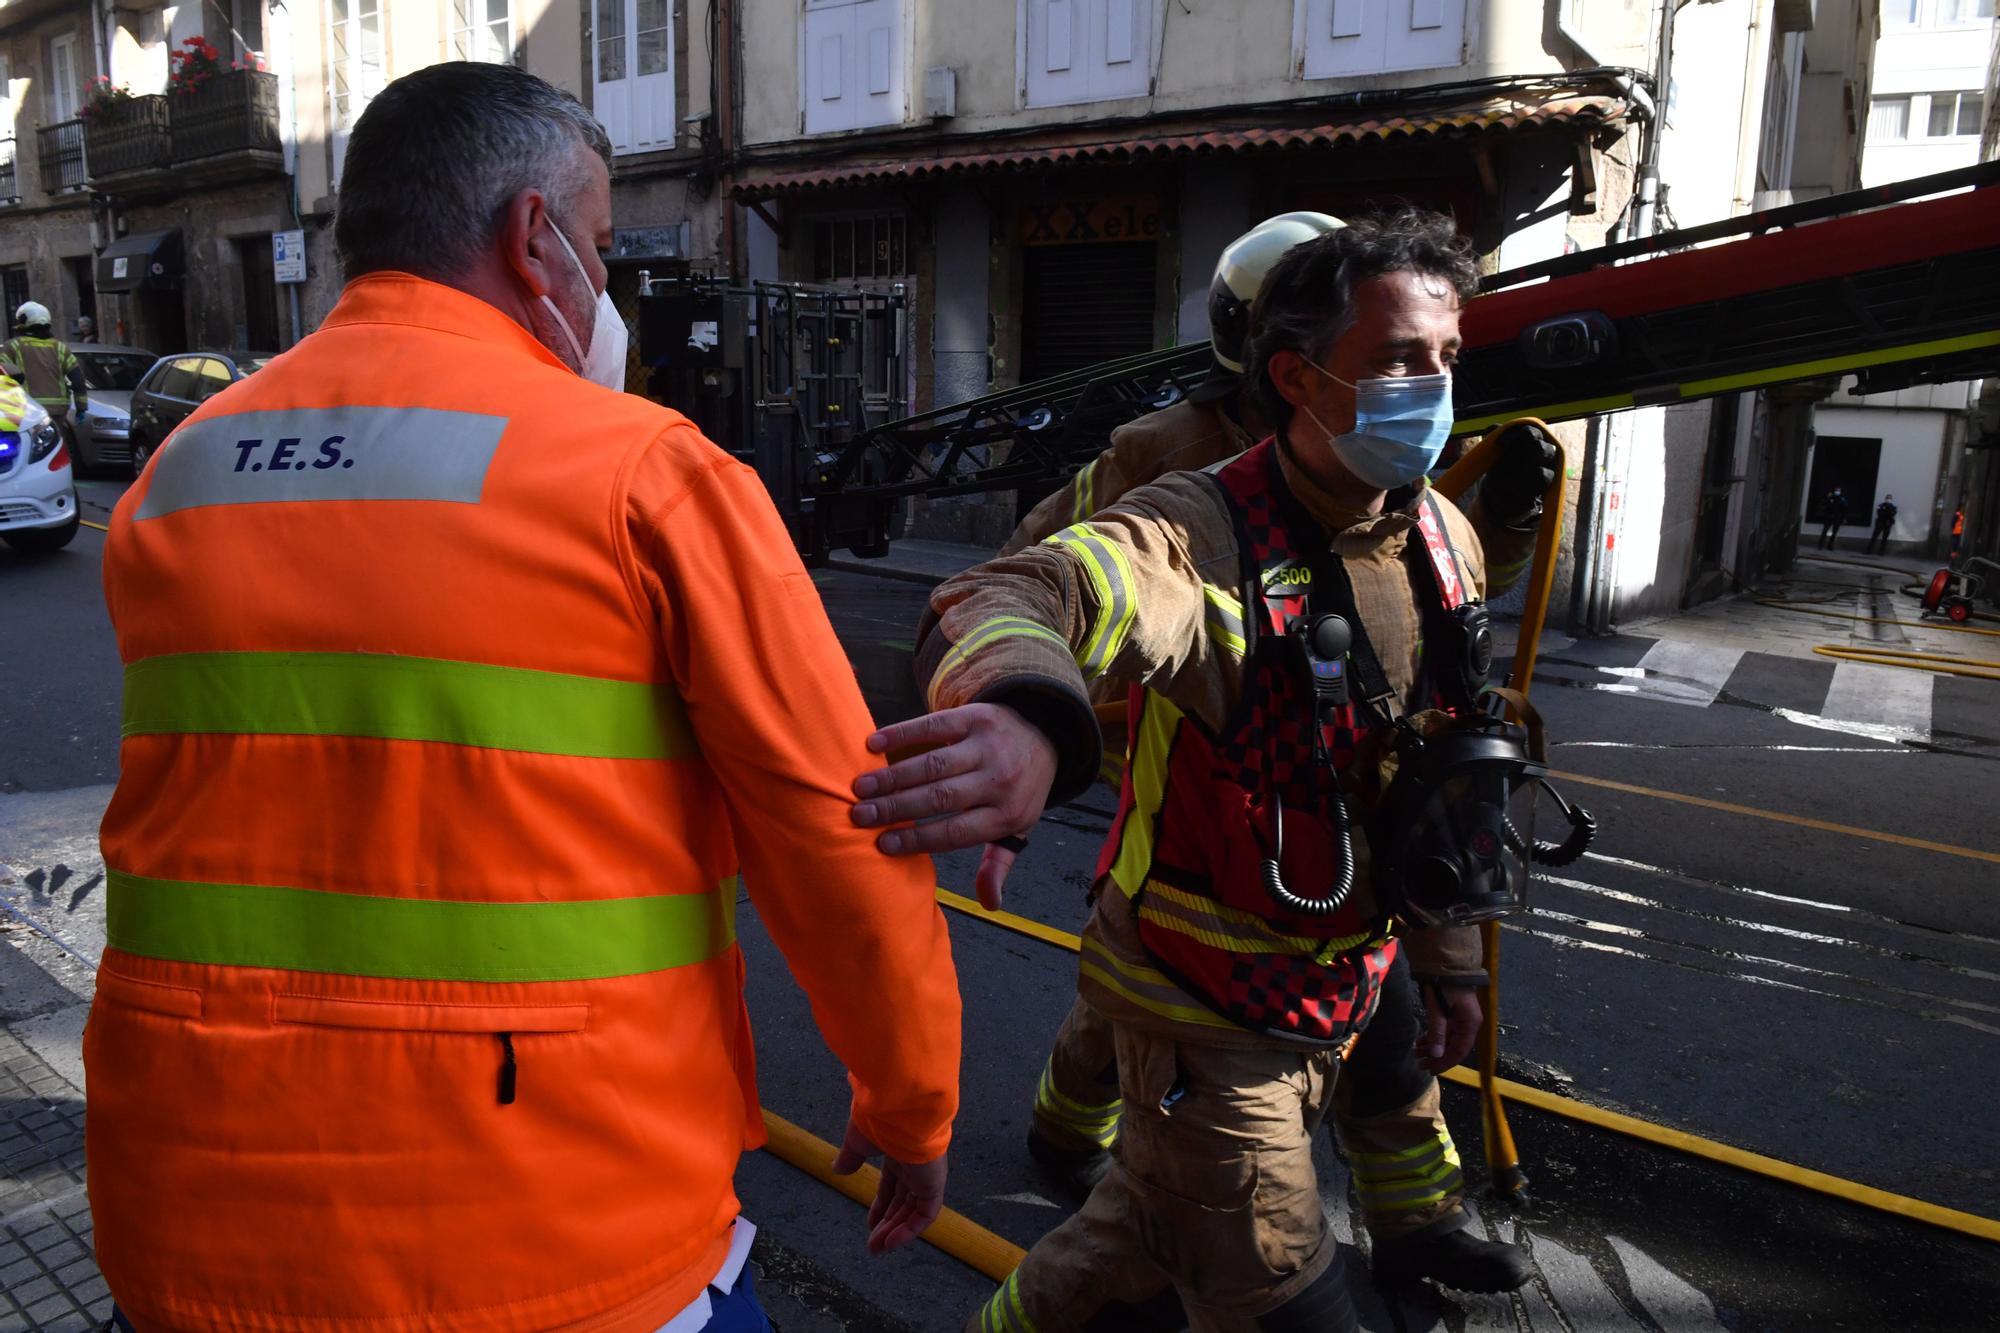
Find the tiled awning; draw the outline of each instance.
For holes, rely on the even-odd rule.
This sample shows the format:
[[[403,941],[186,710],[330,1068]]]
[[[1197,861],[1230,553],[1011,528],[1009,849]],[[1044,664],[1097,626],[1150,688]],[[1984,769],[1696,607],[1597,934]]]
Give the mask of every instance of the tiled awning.
[[[1205,155],[1323,147],[1375,139],[1450,137],[1537,126],[1564,125],[1592,128],[1621,119],[1628,108],[1621,98],[1606,96],[1581,96],[1530,102],[1516,99],[1487,101],[1475,105],[1375,119],[1352,119],[1313,125],[1241,127],[1162,135],[1156,125],[1145,137],[1103,138],[1101,128],[1093,138],[1068,140],[1045,131],[1030,140],[998,148],[989,140],[975,147],[943,136],[890,159],[858,160],[814,168],[761,170],[753,163],[731,188],[738,199],[761,199],[826,189],[916,183],[1044,169],[1123,165]]]

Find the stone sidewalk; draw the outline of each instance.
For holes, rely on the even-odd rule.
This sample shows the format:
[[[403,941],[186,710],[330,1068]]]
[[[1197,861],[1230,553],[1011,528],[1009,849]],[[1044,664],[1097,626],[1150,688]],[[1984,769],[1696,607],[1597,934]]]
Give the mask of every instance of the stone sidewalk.
[[[91,1255],[91,1222],[84,1190],[84,1104],[81,1092],[8,1030],[0,1027],[0,1293],[0,1333],[41,1330],[51,1333],[78,1333],[101,1325],[110,1317],[111,1297]]]

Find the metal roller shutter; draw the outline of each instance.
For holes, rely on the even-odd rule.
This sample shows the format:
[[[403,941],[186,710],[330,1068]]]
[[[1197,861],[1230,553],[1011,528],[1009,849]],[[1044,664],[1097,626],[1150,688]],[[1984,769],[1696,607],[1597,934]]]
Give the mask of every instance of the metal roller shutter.
[[[1024,253],[1023,384],[1153,349],[1157,246],[1152,242],[1027,247]]]

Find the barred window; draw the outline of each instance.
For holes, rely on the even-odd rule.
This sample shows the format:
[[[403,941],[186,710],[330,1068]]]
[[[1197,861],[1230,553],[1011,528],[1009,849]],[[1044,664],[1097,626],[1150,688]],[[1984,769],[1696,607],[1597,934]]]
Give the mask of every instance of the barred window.
[[[899,214],[828,219],[815,222],[813,280],[824,281],[853,278],[885,278],[906,276],[909,272],[906,219]]]

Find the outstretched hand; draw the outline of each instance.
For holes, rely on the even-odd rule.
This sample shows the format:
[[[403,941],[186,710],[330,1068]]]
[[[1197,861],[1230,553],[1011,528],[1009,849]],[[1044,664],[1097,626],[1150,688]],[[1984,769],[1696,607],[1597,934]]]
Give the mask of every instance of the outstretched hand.
[[[869,1253],[883,1255],[915,1239],[935,1220],[942,1208],[948,1161],[943,1155],[927,1163],[909,1164],[885,1154],[849,1120],[842,1145],[830,1169],[837,1175],[853,1174],[869,1157],[883,1156],[880,1184],[867,1216]]]
[[[998,839],[1026,836],[1040,818],[1057,772],[1058,758],[1054,743],[1017,711],[1003,705],[976,703],[938,712],[886,727],[868,738],[868,749],[877,754],[914,750],[920,753],[857,777],[852,789],[859,799],[850,812],[855,825],[885,829],[876,842],[890,856],[952,851],[987,845],[977,877],[978,899],[990,910],[997,909],[1016,853],[996,844]]]

